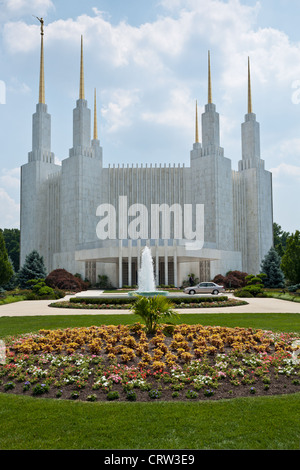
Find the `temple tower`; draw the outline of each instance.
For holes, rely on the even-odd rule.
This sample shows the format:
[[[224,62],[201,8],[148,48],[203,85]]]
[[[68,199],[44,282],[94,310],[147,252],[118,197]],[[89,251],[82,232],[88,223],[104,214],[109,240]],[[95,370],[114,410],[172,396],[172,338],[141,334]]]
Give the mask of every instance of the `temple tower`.
[[[51,223],[47,212],[47,196],[44,187],[49,175],[58,172],[60,167],[54,163],[54,155],[51,151],[51,117],[48,113],[45,101],[44,57],[44,21],[40,17],[41,30],[40,67],[39,90],[39,99],[32,120],[32,149],[28,155],[28,162],[21,167],[21,211],[20,215],[21,237],[21,254],[20,259],[21,265],[24,263],[26,255],[33,250],[37,250],[44,258],[45,265],[48,267],[52,257],[47,243],[48,235],[48,230]]]
[[[261,261],[273,244],[273,219],[272,196],[272,176],[270,172],[265,169],[265,163],[260,154],[260,127],[253,112],[252,103],[250,61],[248,57],[248,107],[245,119],[241,126],[242,159],[238,163],[238,172],[233,173],[234,189],[235,234],[235,243],[236,249],[241,250],[243,261],[243,270],[249,273],[256,274],[260,272],[260,265]]]
[[[224,157],[224,151],[220,144],[220,136],[219,115],[213,102],[212,94],[210,54],[208,51],[208,88],[207,101],[204,112],[201,117],[202,130],[202,143],[199,142],[197,103],[196,106],[196,122],[195,141],[191,155],[191,174],[193,197],[194,204],[204,204],[204,237],[206,246],[222,250],[233,251],[233,223],[232,200],[232,178],[231,161]],[[215,264],[215,268],[218,272],[223,271],[227,267]]]
[[[73,114],[73,146],[69,151],[69,157],[62,161],[61,186],[61,196],[63,203],[61,207],[61,221],[60,225],[61,235],[61,252],[65,254],[55,259],[59,266],[68,265],[71,272],[80,272],[74,254],[82,245],[95,240],[97,223],[96,214],[97,206],[101,203],[100,198],[102,159],[102,150],[98,138],[97,127],[96,94],[94,108],[94,128],[93,137],[91,141],[91,112],[85,99],[83,55],[83,39],[81,35],[80,71],[79,94]]]

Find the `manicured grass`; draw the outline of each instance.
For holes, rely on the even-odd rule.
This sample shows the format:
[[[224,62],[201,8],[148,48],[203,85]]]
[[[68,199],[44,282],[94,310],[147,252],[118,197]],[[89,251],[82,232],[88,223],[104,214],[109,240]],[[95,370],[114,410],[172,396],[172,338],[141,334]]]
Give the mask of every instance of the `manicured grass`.
[[[299,449],[300,431],[299,412],[300,394],[265,397],[254,396],[246,398],[215,401],[185,402],[125,403],[107,402],[76,402],[65,400],[18,396],[9,393],[0,395],[0,446],[1,450],[48,449],[265,449],[276,450]],[[108,315],[42,316],[28,317],[0,317],[0,337],[36,331],[43,328],[49,329],[109,324],[131,324],[141,320],[133,315],[112,314]],[[209,325],[250,327],[289,332],[300,332],[300,314],[181,314],[180,323]]]
[[[3,424],[0,428],[0,446],[1,450],[26,449],[243,449],[299,449],[300,427],[298,416],[300,394],[264,398],[254,397],[217,402],[175,403],[162,402],[158,403],[85,403],[23,397],[0,394],[0,417]]]
[[[115,325],[120,324],[132,324],[141,320],[137,315],[129,314],[116,314],[108,315],[104,314],[102,315],[71,315],[61,316],[57,315],[25,317],[0,317],[0,337],[3,338],[7,336],[21,334],[28,332],[34,332],[44,328],[49,329],[88,326],[106,324],[111,324]],[[291,332],[300,332],[300,314],[279,313],[271,314],[250,313],[250,314],[243,313],[221,314],[185,314],[179,315],[177,322],[191,324],[213,325],[235,327],[235,326],[258,328],[276,331]]]

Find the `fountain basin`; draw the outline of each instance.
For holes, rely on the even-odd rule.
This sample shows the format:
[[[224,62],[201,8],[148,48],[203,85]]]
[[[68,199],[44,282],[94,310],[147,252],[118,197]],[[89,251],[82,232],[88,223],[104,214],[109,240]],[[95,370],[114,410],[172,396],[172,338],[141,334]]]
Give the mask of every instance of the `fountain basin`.
[[[151,297],[159,295],[167,296],[170,293],[167,291],[129,291],[128,294],[128,296],[141,295],[139,296]]]

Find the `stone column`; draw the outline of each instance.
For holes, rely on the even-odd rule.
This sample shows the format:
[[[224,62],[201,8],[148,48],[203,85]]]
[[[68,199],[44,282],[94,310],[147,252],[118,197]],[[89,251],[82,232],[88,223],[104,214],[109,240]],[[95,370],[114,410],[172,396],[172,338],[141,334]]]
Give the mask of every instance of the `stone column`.
[[[119,288],[123,287],[122,286],[122,255],[122,240],[120,240],[119,243]]]
[[[168,244],[167,246],[168,241],[166,239],[164,242],[164,253],[165,271],[165,285],[168,285]]]
[[[177,248],[176,241],[174,241],[174,245],[173,249],[174,251],[173,255],[174,273],[174,284],[176,288],[178,286],[177,273]]]
[[[128,285],[131,286],[132,286],[132,241],[130,238],[128,241]]]

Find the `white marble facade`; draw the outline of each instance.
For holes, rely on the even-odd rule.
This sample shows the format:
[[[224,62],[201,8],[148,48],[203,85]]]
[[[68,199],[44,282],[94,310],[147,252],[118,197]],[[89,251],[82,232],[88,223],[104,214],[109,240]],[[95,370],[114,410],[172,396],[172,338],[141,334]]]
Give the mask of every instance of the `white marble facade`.
[[[230,270],[240,270],[254,274],[259,272],[261,260],[273,244],[272,195],[272,176],[264,167],[264,162],[260,157],[259,125],[251,108],[242,125],[242,157],[237,171],[232,169],[230,159],[224,156],[224,151],[220,144],[219,116],[212,101],[210,89],[208,102],[202,115],[201,142],[198,136],[198,115],[196,123],[196,134],[188,165],[130,165],[124,164],[104,167],[101,148],[95,127],[91,140],[91,112],[85,99],[80,95],[73,113],[73,146],[61,165],[54,165],[54,156],[51,150],[51,119],[44,103],[39,103],[33,118],[33,145],[26,164],[21,167],[21,265],[29,252],[35,249],[43,256],[48,272],[57,268],[63,268],[96,282],[99,274],[106,274],[116,287],[136,284],[142,249],[146,245],[150,246],[154,262],[157,284],[180,286],[191,271],[202,280],[211,280],[217,273],[225,274]],[[178,221],[173,223],[173,207],[184,209],[188,204],[193,210],[197,206],[204,208],[203,245],[187,246],[184,230],[178,230]],[[97,211],[99,206],[107,203],[114,208],[116,216],[114,236],[108,235],[107,239],[100,238],[97,229],[101,217]],[[170,230],[163,233],[161,225],[158,232],[153,231],[152,209],[165,203],[170,210]],[[143,224],[138,225],[139,206],[135,204],[140,204],[145,210]],[[195,212],[192,219],[188,220],[184,227],[190,230],[195,226]],[[132,220],[136,223],[134,237],[127,224]]]

